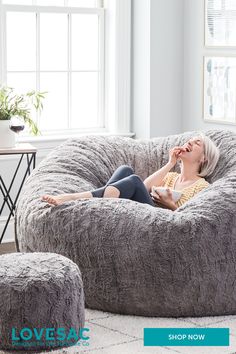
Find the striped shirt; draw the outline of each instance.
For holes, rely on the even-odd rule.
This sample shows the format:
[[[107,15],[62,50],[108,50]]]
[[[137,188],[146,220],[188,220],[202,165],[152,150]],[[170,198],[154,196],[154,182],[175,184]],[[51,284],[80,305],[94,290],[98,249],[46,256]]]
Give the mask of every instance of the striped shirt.
[[[182,205],[199,192],[203,189],[209,186],[209,183],[202,177],[190,185],[180,190],[182,194],[181,198],[176,202],[177,207],[179,207]],[[176,172],[168,172],[164,178],[162,182],[162,186],[174,189],[175,184],[177,179],[180,174]]]

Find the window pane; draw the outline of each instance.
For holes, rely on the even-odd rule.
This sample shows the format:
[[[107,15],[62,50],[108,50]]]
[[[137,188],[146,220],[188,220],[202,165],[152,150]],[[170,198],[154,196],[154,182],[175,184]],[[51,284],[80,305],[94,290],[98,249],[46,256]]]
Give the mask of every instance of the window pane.
[[[68,6],[77,7],[96,7],[97,5],[97,1],[95,0],[68,0]]]
[[[204,117],[207,119],[224,121],[229,122],[235,122],[236,104],[235,98],[236,96],[236,58],[222,57],[213,57],[209,58],[205,58],[205,68],[204,75],[205,79],[204,86]]]
[[[40,78],[40,90],[48,92],[44,101],[44,106],[43,111],[41,115],[40,122],[40,128],[43,130],[54,130],[63,129],[67,128],[67,100],[67,73],[41,73]]]
[[[205,25],[206,33],[206,44],[214,46],[236,46],[236,1],[234,0],[207,0],[206,26]]]
[[[98,16],[93,14],[73,14],[72,17],[72,70],[98,70]]]
[[[36,15],[32,13],[12,12],[8,12],[7,15],[7,70],[22,70],[20,71],[29,70],[36,70]]]
[[[36,90],[36,74],[34,73],[8,73],[7,76],[7,85],[14,88],[16,93],[20,94],[24,94],[32,90]],[[34,109],[31,114],[31,118],[35,120],[36,122],[36,113]],[[21,135],[26,135],[27,131],[26,127]]]
[[[97,126],[98,124],[98,73],[84,73],[72,73],[72,128],[81,128]]]
[[[67,37],[68,19],[66,14],[51,14],[48,13],[40,15],[40,70],[67,70],[67,57],[68,59],[67,50]]]
[[[35,90],[36,88],[36,74],[34,73],[8,73],[7,76],[7,85],[12,87],[16,89],[18,93],[24,93],[31,90]]]

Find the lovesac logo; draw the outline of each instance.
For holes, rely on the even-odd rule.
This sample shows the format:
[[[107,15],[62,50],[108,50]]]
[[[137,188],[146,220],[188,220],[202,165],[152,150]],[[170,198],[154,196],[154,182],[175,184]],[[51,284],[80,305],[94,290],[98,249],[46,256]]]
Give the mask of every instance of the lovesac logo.
[[[62,327],[58,328],[30,328],[26,327],[19,330],[19,329],[13,327],[11,335],[12,344],[16,346],[45,346],[45,344],[48,346],[66,346],[71,345],[88,346],[89,342],[88,341],[90,337],[86,334],[89,332],[89,328],[84,327],[77,330],[74,328],[66,329]]]

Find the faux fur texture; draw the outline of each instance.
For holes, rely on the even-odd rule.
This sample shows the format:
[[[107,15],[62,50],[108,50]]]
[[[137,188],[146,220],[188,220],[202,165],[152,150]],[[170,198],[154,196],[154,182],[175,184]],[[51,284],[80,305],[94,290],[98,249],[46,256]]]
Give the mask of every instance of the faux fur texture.
[[[213,174],[206,179],[212,184],[175,211],[156,207],[126,199],[114,198],[96,198],[67,202],[59,206],[50,206],[39,200],[43,194],[54,194],[78,192],[95,189],[104,185],[117,167],[123,164],[129,164],[143,180],[167,163],[169,151],[173,146],[184,144],[196,131],[164,137],[135,140],[131,138],[112,136],[89,136],[68,140],[53,151],[38,165],[26,182],[18,202],[17,211],[16,226],[20,250],[27,252],[37,251],[58,253],[68,257],[78,264],[82,274],[85,294],[85,305],[90,308],[124,314],[176,317],[181,316],[199,316],[236,314],[236,134],[228,130],[207,130],[206,134],[215,141],[221,152],[220,160]],[[179,164],[172,171],[179,171]]]
[[[27,350],[32,349],[51,349],[55,347],[67,346],[75,344],[78,341],[68,338],[69,331],[75,331],[78,335],[80,330],[84,325],[85,321],[83,285],[80,271],[77,265],[67,258],[57,254],[51,253],[46,253],[35,252],[31,253],[13,253],[0,256],[0,349],[16,350],[23,349]],[[35,328],[42,335],[41,339],[37,339],[34,334],[30,340],[30,334],[29,329],[33,332]],[[54,332],[50,331],[49,336],[55,338],[55,340],[48,340],[46,334],[46,328],[54,328]],[[57,333],[58,328],[63,328],[66,338],[63,340]],[[24,338],[20,339],[20,333],[24,328],[28,329],[22,333]]]

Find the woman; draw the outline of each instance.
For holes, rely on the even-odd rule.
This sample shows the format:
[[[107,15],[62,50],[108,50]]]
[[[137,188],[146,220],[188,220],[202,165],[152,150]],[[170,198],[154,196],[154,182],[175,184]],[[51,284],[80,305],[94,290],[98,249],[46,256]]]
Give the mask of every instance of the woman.
[[[129,199],[143,203],[147,203],[153,206],[161,206],[171,210],[175,210],[184,203],[210,184],[204,178],[213,172],[220,156],[219,150],[211,139],[202,133],[198,135],[190,139],[182,146],[176,146],[170,150],[168,163],[160,169],[148,177],[143,181],[138,175],[134,174],[133,170],[130,166],[126,165],[119,166],[106,184],[106,185],[95,190],[78,193],[68,194],[63,194],[55,196],[49,195],[43,195],[42,200],[53,205],[59,205],[67,201],[96,197],[103,198],[122,198]],[[151,192],[152,185],[168,187],[166,196],[157,192],[153,195]],[[171,188],[182,192],[181,197],[175,204],[170,189]],[[181,162],[181,170],[180,174],[176,172],[169,172],[176,164],[179,159]]]

